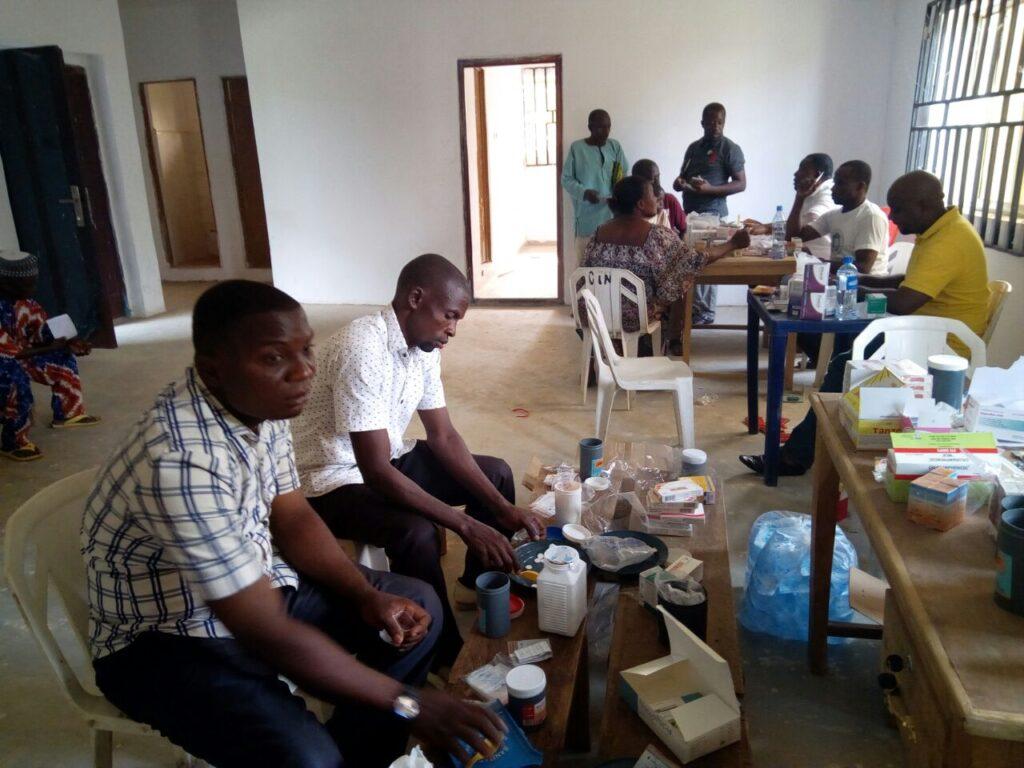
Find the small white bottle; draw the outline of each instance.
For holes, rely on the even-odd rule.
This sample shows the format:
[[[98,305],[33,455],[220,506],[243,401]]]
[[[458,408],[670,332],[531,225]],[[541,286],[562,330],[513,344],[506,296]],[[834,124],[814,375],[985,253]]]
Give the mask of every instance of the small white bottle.
[[[554,558],[549,560],[545,552],[544,564],[537,581],[538,627],[542,631],[571,637],[575,635],[587,613],[586,593],[587,589],[586,566],[575,550],[569,547],[553,547],[548,550]]]

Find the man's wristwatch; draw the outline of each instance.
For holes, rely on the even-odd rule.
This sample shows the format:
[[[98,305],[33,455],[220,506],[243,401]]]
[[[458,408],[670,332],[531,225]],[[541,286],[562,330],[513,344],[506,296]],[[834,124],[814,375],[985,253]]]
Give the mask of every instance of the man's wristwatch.
[[[407,721],[414,721],[419,715],[421,710],[419,697],[417,691],[409,686],[404,686],[402,691],[394,700],[392,704],[392,710],[395,715],[400,718]]]

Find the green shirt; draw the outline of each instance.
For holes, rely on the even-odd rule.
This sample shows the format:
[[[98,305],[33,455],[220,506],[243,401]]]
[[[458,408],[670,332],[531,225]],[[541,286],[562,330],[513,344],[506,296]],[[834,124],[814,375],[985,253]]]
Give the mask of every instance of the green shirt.
[[[574,207],[575,235],[582,237],[592,236],[600,225],[611,218],[612,214],[604,199],[611,195],[613,185],[628,173],[628,164],[620,144],[615,139],[610,139],[600,148],[589,144],[584,140],[573,141],[563,168],[561,183],[572,199]],[[584,199],[584,191],[594,189],[602,199],[600,203],[590,203]]]

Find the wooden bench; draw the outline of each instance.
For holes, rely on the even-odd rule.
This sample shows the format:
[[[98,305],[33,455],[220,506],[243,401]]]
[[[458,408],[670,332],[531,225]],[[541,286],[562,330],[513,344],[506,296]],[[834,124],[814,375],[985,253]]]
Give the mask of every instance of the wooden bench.
[[[496,654],[506,652],[509,641],[545,638],[550,639],[554,658],[539,664],[547,676],[547,718],[539,729],[528,734],[533,745],[544,754],[544,766],[557,766],[559,755],[564,749],[583,752],[590,750],[588,647],[585,621],[575,636],[571,638],[540,632],[535,598],[527,598],[524,614],[512,621],[509,635],[499,639],[488,638],[481,633],[475,621],[450,675],[449,690],[455,695],[467,698],[478,698],[463,681],[464,677],[474,670],[491,662]],[[588,602],[593,593],[592,579],[588,593]]]
[[[673,754],[628,706],[619,693],[620,671],[668,654],[668,649],[657,639],[657,620],[639,601],[636,586],[620,589],[609,659],[606,696],[601,725],[600,753],[601,759],[636,758],[652,743],[668,756]],[[706,505],[706,519],[703,525],[696,526],[692,537],[663,537],[670,549],[685,548],[704,563],[703,583],[709,596],[708,611],[707,644],[729,663],[737,696],[743,696],[743,673],[730,575],[724,492],[720,487],[716,505]],[[751,760],[744,716],[741,740],[687,764],[687,768],[749,768]]]

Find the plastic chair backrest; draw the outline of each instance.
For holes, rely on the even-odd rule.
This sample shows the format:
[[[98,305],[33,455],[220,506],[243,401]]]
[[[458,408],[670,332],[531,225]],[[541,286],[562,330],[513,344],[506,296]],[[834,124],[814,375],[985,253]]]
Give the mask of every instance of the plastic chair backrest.
[[[51,585],[59,598],[77,639],[88,660],[88,604],[85,563],[81,553],[80,534],[84,504],[96,478],[97,468],[92,468],[63,479],[45,488],[19,507],[7,523],[5,542],[5,573],[13,595],[29,627],[71,701],[88,717],[98,716],[125,719],[123,715],[101,695],[95,685],[90,664],[79,673],[69,660],[52,630],[48,617],[48,600]]]
[[[622,304],[623,298],[636,305],[641,330],[645,330],[648,316],[645,285],[643,281],[633,273],[625,269],[596,267],[583,267],[575,270],[571,277],[574,295],[578,295],[583,288],[588,289],[595,297],[599,304],[610,335],[617,337],[622,334]],[[572,309],[577,328],[582,328],[578,301],[573,302]]]
[[[1000,280],[988,282],[990,291],[987,312],[987,325],[982,338],[987,346],[990,342],[1005,304],[1006,297],[1012,292],[1012,285],[1008,281]]]
[[[892,245],[888,254],[888,274],[893,275],[901,275],[906,273],[914,246],[914,243],[906,241],[900,241]]]
[[[885,334],[884,344],[872,355],[872,359],[910,359],[926,368],[928,357],[935,354],[953,354],[947,342],[948,334],[957,337],[970,351],[968,376],[972,375],[975,368],[986,364],[986,344],[960,320],[931,316],[908,315],[882,318],[871,322],[853,341],[851,360],[863,360],[866,346],[878,335]]]
[[[603,372],[614,377],[615,368],[620,356],[616,352],[606,324],[600,303],[592,291],[587,288],[582,288],[576,295],[584,300],[593,344],[595,362],[599,369],[599,375]]]

